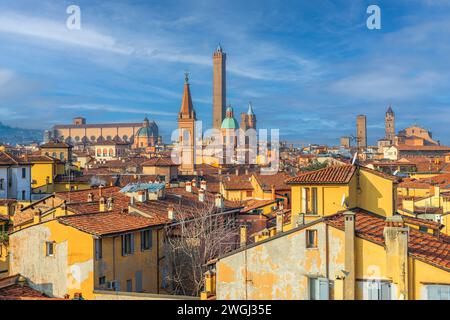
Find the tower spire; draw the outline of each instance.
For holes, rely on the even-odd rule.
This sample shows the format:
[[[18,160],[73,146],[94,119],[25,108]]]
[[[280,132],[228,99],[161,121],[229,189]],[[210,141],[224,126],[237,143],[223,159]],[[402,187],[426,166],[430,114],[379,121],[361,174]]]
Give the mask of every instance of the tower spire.
[[[184,89],[181,107],[180,110],[180,118],[184,118],[195,119],[196,116],[192,101],[190,90],[189,79],[189,73],[185,71],[185,78]]]

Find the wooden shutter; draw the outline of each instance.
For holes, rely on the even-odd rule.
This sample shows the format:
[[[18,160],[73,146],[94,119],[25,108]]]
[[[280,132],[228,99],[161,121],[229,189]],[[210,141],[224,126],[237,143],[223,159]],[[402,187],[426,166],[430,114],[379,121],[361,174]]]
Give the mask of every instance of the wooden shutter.
[[[306,199],[307,197],[306,188],[302,188],[301,203],[301,208],[302,212],[300,213],[306,213],[307,207],[307,199]]]
[[[130,253],[133,254],[134,254],[135,250],[135,246],[133,245],[135,245],[134,241],[135,243],[135,239],[134,234],[130,234]]]
[[[329,300],[329,282],[327,278],[320,278],[318,279],[319,287],[319,300]]]
[[[126,253],[125,252],[126,245],[125,240],[125,235],[123,235],[121,236],[122,248],[122,256],[125,256]]]

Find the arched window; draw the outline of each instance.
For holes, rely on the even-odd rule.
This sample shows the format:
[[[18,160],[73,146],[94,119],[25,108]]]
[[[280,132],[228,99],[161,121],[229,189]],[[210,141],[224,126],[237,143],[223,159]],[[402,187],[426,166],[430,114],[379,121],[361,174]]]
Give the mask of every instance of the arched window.
[[[78,136],[76,136],[75,139],[76,142],[79,142],[80,141],[80,137]]]
[[[96,137],[95,136],[91,136],[90,139],[92,141],[96,141]]]
[[[128,141],[128,137],[129,136],[125,135],[122,137],[123,141]]]
[[[110,157],[114,156],[114,152],[113,148],[110,148],[109,151],[109,155]]]
[[[101,148],[97,149],[97,156],[101,156],[101,149],[99,149]]]
[[[113,140],[112,139],[112,138],[109,134],[107,137],[108,142],[109,141]]]
[[[108,154],[108,151],[105,147],[103,150],[103,155],[105,158]]]
[[[56,152],[53,152],[52,155],[53,158],[56,158],[57,156]]]
[[[64,160],[64,153],[62,152],[60,152],[60,159],[63,160]]]

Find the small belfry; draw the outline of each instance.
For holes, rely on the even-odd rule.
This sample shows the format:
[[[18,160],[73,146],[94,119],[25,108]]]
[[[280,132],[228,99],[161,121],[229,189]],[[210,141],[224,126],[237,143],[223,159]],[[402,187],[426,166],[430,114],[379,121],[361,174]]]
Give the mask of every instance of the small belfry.
[[[189,78],[189,74],[185,72],[185,79],[183,96],[180,110],[178,118],[179,140],[180,162],[180,170],[182,174],[192,174],[195,170],[195,129],[196,113],[194,109],[190,92]]]
[[[391,105],[390,105],[386,113],[385,118],[385,130],[386,136],[385,134],[385,139],[389,141],[391,145],[394,144],[395,138],[395,115],[392,109]]]

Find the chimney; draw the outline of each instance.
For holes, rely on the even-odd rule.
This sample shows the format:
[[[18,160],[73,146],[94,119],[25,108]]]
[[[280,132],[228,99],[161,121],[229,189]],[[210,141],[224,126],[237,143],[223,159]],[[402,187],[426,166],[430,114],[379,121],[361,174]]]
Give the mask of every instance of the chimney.
[[[224,203],[223,198],[221,194],[216,194],[215,197],[215,204],[216,208],[222,208],[224,207]]]
[[[191,193],[192,191],[192,183],[189,181],[187,181],[185,187],[187,192]]]
[[[199,189],[198,196],[199,196],[199,200],[200,202],[204,202],[205,200],[205,191],[203,189]]]
[[[239,168],[236,168],[235,171],[235,175],[238,176],[239,176]]]
[[[277,233],[279,233],[283,232],[283,228],[284,214],[280,212],[278,212],[276,216],[276,229]]]
[[[249,169],[247,166],[245,169],[245,175],[248,175],[249,173]]]
[[[283,209],[284,211],[284,202],[282,201],[280,201],[278,205],[278,209],[282,211]]]
[[[99,198],[103,197],[102,196],[102,190],[103,186],[101,185],[100,184],[98,188],[99,192]]]
[[[206,180],[202,180],[201,182],[201,186],[200,186],[202,190],[205,190],[206,192],[207,188],[207,184]]]
[[[106,210],[106,199],[102,196],[99,200],[99,212],[105,212]]]
[[[131,196],[130,199],[130,205],[134,205],[135,204],[135,200],[134,196]]]
[[[92,202],[93,200],[93,193],[90,192],[88,195],[87,200],[87,202]]]
[[[245,225],[241,225],[240,230],[240,247],[245,247],[247,244],[247,226]]]
[[[137,193],[137,201],[141,202],[142,203],[146,201],[147,200],[146,191],[147,190],[139,190]]]
[[[36,224],[41,223],[42,219],[41,221],[41,212],[38,208],[38,210],[36,210],[34,214],[34,218],[33,223]]]
[[[108,211],[112,211],[114,206],[114,199],[111,197],[110,196],[107,200],[107,209]]]
[[[176,219],[175,218],[174,208],[172,204],[169,204],[168,209],[168,219],[172,220]]]
[[[271,185],[271,198],[272,200],[276,200],[275,187],[274,185]]]
[[[197,187],[197,182],[195,178],[192,180],[192,187]]]
[[[355,213],[351,211],[347,211],[343,213],[344,219],[345,241],[345,258],[344,267],[345,271],[344,288],[344,300],[355,300],[355,235]]]
[[[400,215],[394,215],[394,216],[386,218],[385,226],[383,232],[385,243],[387,264],[386,264],[387,276],[392,279],[393,282],[398,284],[397,291],[398,296],[393,299],[400,300],[408,300],[409,296],[408,276],[409,272],[408,263],[408,239],[409,229],[405,225],[403,219]]]

